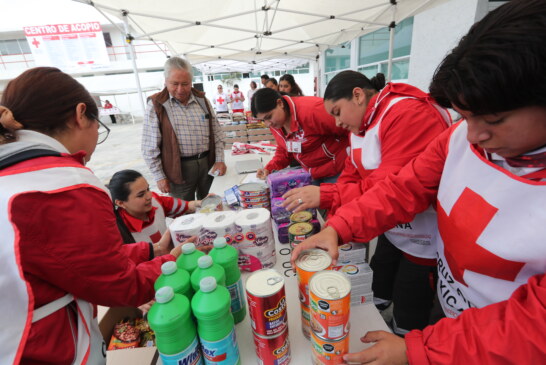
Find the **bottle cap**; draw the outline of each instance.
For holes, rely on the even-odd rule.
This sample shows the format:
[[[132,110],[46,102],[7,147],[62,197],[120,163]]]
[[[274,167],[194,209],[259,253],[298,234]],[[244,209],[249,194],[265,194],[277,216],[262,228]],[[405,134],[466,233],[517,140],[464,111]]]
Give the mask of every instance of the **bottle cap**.
[[[175,262],[173,261],[170,261],[163,263],[161,267],[161,270],[164,275],[170,275],[177,271],[177,266]]]
[[[205,256],[201,256],[198,260],[198,267],[203,269],[211,267],[213,265],[213,261],[212,257],[208,255],[203,255]]]
[[[200,290],[203,292],[207,293],[212,291],[216,289],[217,285],[216,280],[215,278],[211,276],[207,276],[207,277],[202,278],[200,282]]]
[[[213,242],[214,248],[221,248],[226,247],[227,243],[225,237],[217,237]]]
[[[185,254],[190,254],[196,250],[195,244],[190,242],[191,243],[187,243],[183,245],[182,246],[182,253]]]
[[[173,288],[169,286],[165,286],[157,290],[155,295],[155,299],[157,303],[166,303],[172,300],[174,296],[174,292]]]

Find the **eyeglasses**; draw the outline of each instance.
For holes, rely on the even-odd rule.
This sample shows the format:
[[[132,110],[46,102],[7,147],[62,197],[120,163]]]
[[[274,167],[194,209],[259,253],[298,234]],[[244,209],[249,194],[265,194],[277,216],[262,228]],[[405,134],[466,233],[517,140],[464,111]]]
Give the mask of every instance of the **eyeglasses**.
[[[102,143],[108,138],[110,131],[110,129],[97,118],[93,118],[99,123],[98,138],[97,144],[101,144]]]

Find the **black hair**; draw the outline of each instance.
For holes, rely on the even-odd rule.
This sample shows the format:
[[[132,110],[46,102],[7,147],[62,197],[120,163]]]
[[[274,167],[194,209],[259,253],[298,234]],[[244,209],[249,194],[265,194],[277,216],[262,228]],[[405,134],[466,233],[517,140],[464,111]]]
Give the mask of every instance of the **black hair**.
[[[112,198],[114,202],[118,200],[126,202],[130,194],[130,189],[128,185],[134,182],[143,175],[137,171],[128,169],[116,172],[112,177],[110,181],[107,186],[111,194]]]
[[[353,95],[353,88],[358,87],[366,90],[375,91],[379,91],[385,87],[385,74],[379,73],[371,79],[359,72],[350,70],[339,72],[328,84],[324,94],[324,100],[336,101],[340,99],[352,99]]]
[[[291,87],[291,91],[289,94],[293,96],[302,96],[304,95],[301,89],[294,79],[293,75],[289,74],[284,74],[286,75],[281,76],[279,80],[279,82],[283,81],[287,81],[290,85]]]
[[[263,79],[267,79],[265,80],[269,79],[269,75],[265,74],[264,74],[259,78]]]
[[[268,78],[266,82],[266,84],[270,82],[271,82],[275,85],[278,86],[278,83],[276,79],[274,78]]]
[[[290,115],[290,110],[287,101],[283,98],[281,94],[275,90],[270,88],[261,88],[253,95],[251,105],[251,110],[254,117],[256,117],[258,113],[265,113],[269,112],[274,109],[277,105],[277,100],[280,99],[283,101],[284,109]]]
[[[470,31],[462,38],[457,46],[445,57],[436,70],[429,88],[431,94],[439,104],[445,107],[456,106],[477,115],[491,114],[531,106],[546,106],[546,0],[512,0],[489,13],[480,21],[471,27]]]
[[[255,81],[251,81],[250,83],[252,86],[253,84],[256,89],[257,87],[257,85]]]
[[[233,88],[234,87],[235,88],[239,88],[238,84],[234,84]]]

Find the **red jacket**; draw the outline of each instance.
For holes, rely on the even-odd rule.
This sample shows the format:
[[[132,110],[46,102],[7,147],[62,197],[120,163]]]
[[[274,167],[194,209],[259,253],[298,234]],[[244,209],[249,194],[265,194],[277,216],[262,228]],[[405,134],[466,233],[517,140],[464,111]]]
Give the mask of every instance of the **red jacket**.
[[[38,308],[68,293],[92,303],[105,306],[138,306],[152,299],[154,294],[153,283],[159,275],[161,263],[174,259],[173,255],[166,255],[150,261],[150,245],[145,242],[129,245],[123,245],[116,223],[111,200],[106,192],[84,184],[52,193],[30,192],[17,195],[12,203],[11,221],[19,235],[18,243],[20,262],[25,281],[30,285],[34,308]],[[55,364],[71,364],[74,357],[74,341],[71,328],[76,326],[74,314],[65,307],[33,324],[30,328],[21,359],[22,364],[50,363]],[[12,174],[18,169],[39,169],[45,165],[51,168],[65,166],[83,166],[81,153],[71,156],[39,158],[22,162],[2,170],[0,174]]]
[[[298,160],[304,169],[310,172],[314,179],[333,176],[339,174],[343,169],[349,143],[347,130],[336,127],[334,118],[325,111],[323,98],[308,96],[294,97],[282,96],[289,104],[291,118],[290,133],[286,136],[282,128],[270,128],[277,142],[277,149],[275,155],[265,168],[270,171],[283,169],[288,166],[292,156]],[[287,140],[300,140],[302,153],[292,153],[287,151]]]
[[[438,110],[432,105],[433,101],[426,93],[410,85],[393,83],[386,86],[381,93],[390,93],[374,108],[379,93],[371,99],[363,119],[363,123],[368,120],[372,112],[375,112],[373,120],[368,129],[373,127],[393,99],[406,96],[418,98],[402,100],[386,113],[381,122],[379,134],[381,149],[381,164],[377,169],[358,170],[350,157],[346,159],[345,168],[335,184],[320,184],[320,207],[334,212],[343,204],[357,198],[391,173],[396,173],[405,165],[423,151],[430,142],[449,126]]]
[[[515,291],[509,299],[477,309],[473,308],[465,310],[455,319],[443,319],[435,325],[427,327],[423,331],[415,330],[405,336],[409,363],[419,365],[440,364],[542,364],[546,358],[546,340],[543,334],[546,324],[546,278],[541,274],[532,277]],[[339,208],[337,214],[328,221],[328,225],[332,226],[345,242],[352,240],[366,241],[376,236],[398,221],[409,221],[416,214],[435,202],[447,155],[451,133],[458,126],[453,126],[432,142],[423,153],[400,170],[397,175],[390,175],[384,180],[379,182],[360,198]]]

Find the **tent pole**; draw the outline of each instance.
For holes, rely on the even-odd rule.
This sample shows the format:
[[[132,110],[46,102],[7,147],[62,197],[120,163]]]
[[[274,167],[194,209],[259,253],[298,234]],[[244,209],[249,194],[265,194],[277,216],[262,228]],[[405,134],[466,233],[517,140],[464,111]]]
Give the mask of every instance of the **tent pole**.
[[[126,40],[129,44],[129,48],[131,56],[134,75],[135,75],[136,84],[138,92],[138,97],[143,117],[146,115],[145,106],[143,100],[141,87],[138,72],[136,61],[136,54],[134,50],[134,46],[132,43],[133,38],[129,31],[129,26],[127,17],[128,13],[127,11],[122,11],[123,19],[125,28]],[[133,125],[135,122],[133,117],[133,119]]]
[[[396,0],[390,0],[392,5],[392,13],[393,11],[392,17],[392,21],[389,25],[389,48],[388,59],[387,82],[391,82],[392,78],[392,72],[394,41],[396,23],[395,19],[396,15],[396,7],[397,3]]]

